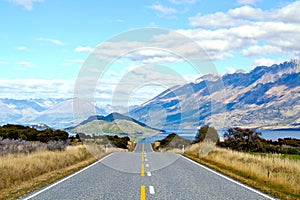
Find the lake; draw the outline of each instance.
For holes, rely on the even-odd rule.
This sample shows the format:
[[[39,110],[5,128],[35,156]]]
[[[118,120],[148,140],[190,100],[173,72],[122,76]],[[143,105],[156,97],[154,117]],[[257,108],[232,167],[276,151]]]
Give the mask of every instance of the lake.
[[[186,139],[193,140],[194,140],[197,130],[191,129],[185,129],[183,130],[166,130],[166,133],[158,134],[142,139],[140,142],[146,143],[150,143],[156,141],[156,140],[160,140],[172,133],[175,133],[182,137]],[[262,137],[266,139],[276,140],[279,138],[293,138],[300,139],[300,130],[257,130],[257,131],[262,133]],[[225,130],[218,130],[218,133],[220,137],[223,137],[223,134],[227,131]]]

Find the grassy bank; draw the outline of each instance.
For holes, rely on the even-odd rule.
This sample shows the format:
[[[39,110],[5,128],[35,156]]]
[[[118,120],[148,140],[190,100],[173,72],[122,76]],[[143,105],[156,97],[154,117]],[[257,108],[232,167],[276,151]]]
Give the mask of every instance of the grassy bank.
[[[202,149],[211,149],[211,144],[194,144],[185,153],[186,156],[198,162],[251,186],[281,199],[300,199],[300,160],[288,158],[281,155],[274,155],[270,154],[264,155],[239,152],[215,147],[207,155],[200,155],[208,153]]]
[[[69,146],[63,151],[39,151],[28,154],[12,154],[1,157],[0,162],[0,191],[1,195],[0,199],[14,199],[35,189],[37,189],[84,167],[88,165],[96,160],[82,144],[78,146]]]

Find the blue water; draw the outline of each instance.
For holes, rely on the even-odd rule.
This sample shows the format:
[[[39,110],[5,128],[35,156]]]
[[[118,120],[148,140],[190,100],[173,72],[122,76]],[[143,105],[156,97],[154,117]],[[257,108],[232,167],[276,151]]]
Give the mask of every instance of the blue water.
[[[262,133],[262,137],[266,139],[276,140],[279,138],[293,138],[300,139],[300,130],[257,130],[257,131]],[[197,130],[190,129],[186,129],[184,130],[167,130],[166,133],[157,134],[150,137],[148,137],[140,141],[141,142],[145,143],[149,143],[153,142],[157,140],[160,140],[172,133],[175,133],[182,137],[186,139],[193,140],[194,140]],[[220,137],[223,137],[223,134],[227,131],[225,130],[218,130],[218,133]]]

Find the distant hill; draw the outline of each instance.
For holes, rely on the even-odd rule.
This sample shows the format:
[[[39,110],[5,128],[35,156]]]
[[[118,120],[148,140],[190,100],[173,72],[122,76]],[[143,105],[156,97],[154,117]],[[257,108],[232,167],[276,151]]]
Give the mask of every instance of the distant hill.
[[[270,66],[259,66],[247,73],[242,71],[238,71],[232,74],[219,75],[209,74],[199,78],[194,82],[188,84],[176,86],[165,91],[154,98],[130,111],[129,115],[138,120],[151,126],[162,127],[161,124],[151,124],[151,119],[147,112],[158,107],[163,108],[165,113],[160,119],[156,119],[155,122],[163,122],[163,129],[175,129],[179,127],[196,129],[200,125],[206,124],[220,128],[236,126],[255,128],[275,129],[276,128],[300,128],[300,60],[292,60],[287,62]],[[218,122],[224,122],[222,127]]]
[[[0,99],[0,125],[9,124],[21,124],[25,125],[30,124],[38,124],[42,123],[47,125],[53,128],[65,128],[70,126],[77,125],[74,118],[73,107],[73,99],[52,99],[54,98],[46,99],[35,99],[21,100],[9,99]],[[95,114],[101,115],[105,115],[107,114],[104,109],[98,107],[93,105],[87,105],[87,103],[83,106],[89,107],[93,107],[95,111]],[[85,118],[89,116],[88,112],[85,117]],[[80,119],[83,120],[84,118]]]
[[[66,131],[73,132],[79,132],[91,134],[113,133],[116,134],[124,133],[128,134],[143,133],[158,133],[161,131],[160,130],[152,128],[148,126],[147,125],[127,116],[123,115],[119,113],[112,113],[106,116],[102,116],[96,115],[97,116],[92,116],[82,122],[76,126],[65,129]]]

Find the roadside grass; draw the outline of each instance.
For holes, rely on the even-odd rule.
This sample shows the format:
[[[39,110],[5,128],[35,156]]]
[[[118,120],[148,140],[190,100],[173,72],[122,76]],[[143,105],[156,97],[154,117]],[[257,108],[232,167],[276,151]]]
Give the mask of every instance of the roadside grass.
[[[198,162],[216,170],[233,178],[278,198],[283,199],[300,199],[300,160],[282,156],[282,155],[271,154],[265,155],[253,154],[241,152],[215,147],[212,148],[210,152],[206,155],[207,151],[202,149],[209,149],[212,144],[202,143],[198,143],[193,145],[185,151],[184,155]]]
[[[67,175],[68,175],[90,164],[96,160],[87,149],[84,145],[79,145],[77,146],[69,146],[63,151],[51,151],[45,150],[37,151],[27,154],[11,154],[0,157],[0,192],[1,194],[0,199],[15,199],[29,192],[39,188]]]

